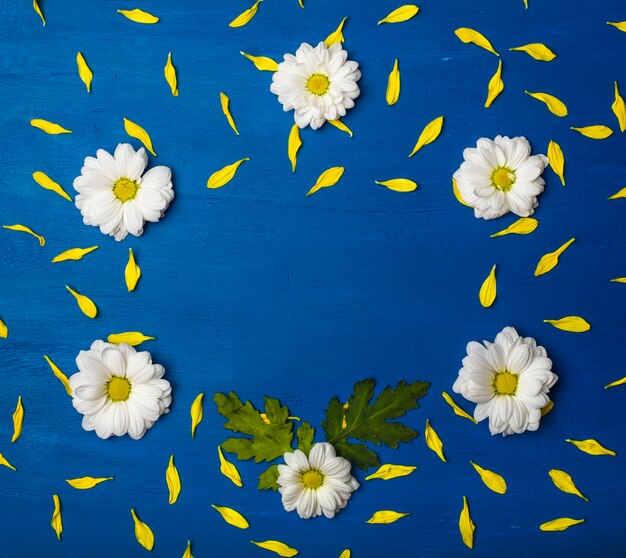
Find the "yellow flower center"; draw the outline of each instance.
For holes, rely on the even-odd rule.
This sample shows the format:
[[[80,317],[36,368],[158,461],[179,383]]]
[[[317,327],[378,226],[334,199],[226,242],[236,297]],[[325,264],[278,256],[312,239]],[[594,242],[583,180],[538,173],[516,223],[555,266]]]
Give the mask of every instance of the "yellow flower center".
[[[496,373],[494,380],[493,387],[496,395],[503,396],[512,396],[516,394],[518,383],[518,376],[507,371]]]
[[[515,182],[516,178],[514,171],[506,167],[501,167],[493,171],[491,176],[491,180],[493,185],[498,189],[506,192],[510,190],[512,186]]]
[[[115,182],[113,186],[113,192],[117,199],[124,203],[135,198],[140,187],[138,183],[127,178],[123,177]]]
[[[132,388],[131,384],[127,378],[116,376],[112,376],[106,385],[106,393],[109,399],[115,402],[125,401],[129,398]]]
[[[305,487],[312,489],[316,489],[320,487],[323,483],[323,475],[319,471],[313,470],[309,470],[303,474],[301,480]]]
[[[312,74],[308,79],[306,83],[306,87],[308,91],[315,95],[320,96],[325,95],[328,90],[330,86],[330,82],[327,76],[322,74]]]

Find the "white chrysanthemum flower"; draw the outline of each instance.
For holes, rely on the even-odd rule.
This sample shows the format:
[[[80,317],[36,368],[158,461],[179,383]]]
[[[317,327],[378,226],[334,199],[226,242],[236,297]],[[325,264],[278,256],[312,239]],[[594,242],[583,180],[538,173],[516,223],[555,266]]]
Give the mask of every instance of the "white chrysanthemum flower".
[[[116,345],[97,340],[91,346],[90,350],[80,352],[76,359],[79,372],[71,376],[69,380],[72,391],[73,405],[76,410],[83,415],[82,426],[87,431],[95,430],[99,437],[105,439],[112,435],[121,436],[128,433],[133,439],[140,439],[151,428],[161,415],[168,412],[171,401],[171,387],[168,381],[163,379],[164,367],[158,364],[153,364],[150,353],[137,351],[127,344]]]
[[[496,336],[494,344],[484,340],[484,345],[477,342],[470,342],[467,346],[468,356],[463,359],[463,365],[452,389],[477,405],[474,411],[474,418],[479,422],[489,417],[489,427],[492,435],[522,433],[527,430],[533,431],[538,429],[541,417],[541,411],[550,401],[548,393],[559,377],[551,371],[552,363],[543,347],[537,345],[535,339],[521,337],[513,327],[507,327]]]
[[[174,197],[170,168],[163,166],[154,167],[143,174],[149,160],[143,147],[136,151],[128,144],[119,144],[113,156],[104,150],[98,150],[96,158],[86,156],[80,176],[75,179],[73,185],[78,194],[75,200],[75,204],[81,212],[85,224],[100,227],[101,232],[115,237],[117,241],[123,240],[129,233],[135,236],[142,235],[145,221],[158,222]]]
[[[351,465],[349,461],[341,457],[336,456],[335,448],[329,443],[317,443],[312,448],[308,457],[300,450],[283,454],[286,465],[278,465],[279,476],[277,480],[282,498],[282,502],[286,511],[296,510],[301,518],[306,519],[323,515],[329,518],[333,518],[335,514],[346,506],[352,492],[358,488],[359,484],[351,475]]]
[[[361,94],[356,82],[362,77],[357,62],[347,60],[348,53],[343,49],[341,43],[336,43],[329,47],[321,41],[315,48],[304,42],[294,55],[286,53],[273,76],[273,82],[270,89],[278,98],[285,112],[293,109],[296,124],[302,129],[310,125],[312,129],[319,129],[326,120],[336,120],[346,115],[346,109],[354,107],[354,100]]]
[[[493,140],[483,138],[479,139],[476,148],[468,148],[463,151],[464,161],[454,175],[462,199],[474,209],[476,218],[492,219],[502,216],[510,211],[521,217],[529,217],[538,205],[537,196],[543,192],[545,182],[541,176],[549,160],[543,155],[530,156],[531,148],[529,142],[523,137],[510,138],[506,136],[498,136]]]

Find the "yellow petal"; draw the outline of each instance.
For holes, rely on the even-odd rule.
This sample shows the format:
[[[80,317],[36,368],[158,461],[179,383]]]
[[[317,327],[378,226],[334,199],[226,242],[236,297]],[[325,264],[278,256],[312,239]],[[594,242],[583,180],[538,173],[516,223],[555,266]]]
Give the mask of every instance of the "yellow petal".
[[[615,194],[609,197],[608,200],[619,199],[626,198],[626,187],[622,189]]]
[[[269,540],[260,542],[250,541],[253,544],[261,548],[271,551],[284,558],[290,558],[298,554],[298,550],[288,546],[281,542],[273,540]]]
[[[525,8],[528,9],[528,0],[523,0],[524,2]]]
[[[452,177],[452,186],[454,195],[458,202],[467,207],[472,207],[463,200],[460,193],[456,180]]]
[[[33,7],[35,11],[40,17],[42,21],[44,26],[46,25],[46,21],[41,9],[40,8],[37,0],[33,0]]]
[[[564,170],[565,161],[564,160],[564,156],[561,148],[559,144],[552,140],[551,140],[548,147],[547,154],[549,161],[550,166],[560,179],[563,186],[565,185]]]
[[[139,544],[148,550],[151,551],[154,545],[154,536],[152,531],[149,526],[141,521],[136,514],[134,509],[131,509],[131,514],[134,522],[135,532],[135,536]]]
[[[264,423],[268,425],[271,424],[269,418],[268,418],[266,413],[259,413],[259,416]],[[292,416],[288,416],[287,419],[290,420],[300,421],[301,419],[300,417]]]
[[[524,92],[532,97],[545,103],[548,109],[554,114],[559,117],[567,116],[568,113],[566,105],[560,100],[554,96],[546,93],[538,92],[534,93],[527,91]]]
[[[239,473],[235,465],[230,462],[225,458],[223,454],[220,446],[218,446],[218,454],[220,462],[220,471],[223,475],[231,480],[236,486],[241,487],[243,484]]]
[[[479,32],[470,28],[460,28],[455,31],[455,35],[464,43],[472,43],[480,47],[489,51],[497,56],[500,56],[495,50],[487,38]]]
[[[139,9],[135,9],[131,10],[117,10],[117,12],[121,14],[125,17],[132,21],[144,24],[154,24],[158,22],[159,18],[149,13]]]
[[[370,480],[377,479],[388,480],[409,475],[418,467],[412,466],[408,466],[388,464],[382,464],[376,472],[366,477],[365,480]]]
[[[335,31],[328,36],[324,41],[327,47],[329,47],[333,44],[340,42],[341,43],[346,42],[342,32],[347,17],[344,17]]]
[[[238,168],[243,162],[251,160],[248,158],[244,158],[232,164],[226,166],[212,174],[207,183],[207,188],[216,189],[224,186],[233,179]]]
[[[128,292],[133,291],[136,287],[139,280],[141,276],[141,270],[135,260],[132,248],[129,248],[129,259],[125,268],[125,281],[127,286]]]
[[[75,291],[66,285],[66,288],[75,298],[81,311],[90,318],[95,318],[97,315],[97,308],[91,299],[86,296],[79,293]]]
[[[229,26],[235,28],[244,26],[250,22],[257,12],[259,5],[262,0],[257,0],[252,7],[246,10],[230,22]]]
[[[45,120],[41,119],[32,119],[30,122],[31,126],[40,129],[48,134],[52,135],[65,134],[69,134],[73,132],[63,127],[58,124]]]
[[[608,389],[609,388],[618,386],[626,384],[626,375],[625,377],[610,383],[605,386],[604,389]]]
[[[338,120],[327,120],[328,124],[329,124],[346,133],[351,137],[353,137],[353,133],[350,128],[346,125],[340,120],[336,119]]]
[[[510,226],[503,230],[493,234],[489,237],[494,238],[510,234],[516,234],[523,235],[531,233],[536,229],[539,224],[537,220],[533,218],[523,217],[514,222]]]
[[[45,241],[44,237],[36,233],[29,228],[23,225],[19,224],[13,225],[4,225],[3,228],[10,230],[27,233],[37,238],[41,247],[45,246]]]
[[[591,455],[609,455],[614,456],[617,454],[615,452],[604,447],[594,439],[589,439],[578,441],[570,439],[566,439],[566,441],[572,444],[582,451]]]
[[[91,89],[91,85],[93,74],[86,61],[82,53],[78,52],[76,57],[79,75],[80,79],[82,80],[86,87],[89,93]]]
[[[553,482],[558,489],[566,493],[578,496],[584,500],[588,502],[588,499],[579,491],[574,482],[569,474],[564,471],[560,470],[553,469],[548,472]]]
[[[0,455],[0,466],[4,466],[13,470],[14,471],[18,470],[4,458],[4,457],[1,452]]]
[[[296,168],[297,160],[297,154],[302,144],[300,137],[299,127],[295,123],[291,129],[288,140],[288,156],[290,161],[292,165],[292,172],[295,172]]]
[[[509,51],[518,51],[525,52],[536,60],[548,62],[552,60],[556,57],[556,54],[544,44],[540,43],[532,43],[524,45],[518,47],[510,48]]]
[[[169,51],[166,64],[164,68],[164,75],[167,82],[170,87],[173,96],[178,96],[177,77],[176,69],[173,65],[172,60],[172,55]]]
[[[592,328],[589,323],[581,317],[575,316],[567,316],[557,320],[544,320],[544,323],[548,323],[559,329],[566,331],[578,333],[585,332]]]
[[[542,531],[563,531],[570,527],[584,522],[584,519],[559,518],[546,522],[539,526]]]
[[[86,255],[94,250],[98,249],[98,246],[93,246],[86,248],[75,248],[69,249],[59,254],[53,258],[52,263],[57,263],[70,260],[77,261],[81,259]]]
[[[181,483],[179,474],[177,469],[174,463],[174,455],[171,455],[169,461],[168,466],[166,470],[166,482],[169,492],[169,503],[170,505],[174,504],[177,500],[179,496],[181,489]]]
[[[23,426],[24,414],[24,410],[22,402],[22,397],[18,396],[16,408],[12,416],[14,430],[11,442],[18,440],[21,435]]]
[[[0,338],[5,338],[5,340],[8,336],[8,329],[5,323],[0,318]]]
[[[133,331],[129,331],[131,332],[126,332],[114,334],[110,334],[107,338],[107,342],[115,344],[120,344],[124,343],[133,346],[137,346],[146,341],[153,340],[155,339],[155,337],[147,336],[139,332]]]
[[[339,556],[339,558],[351,558],[351,551],[348,549],[344,549]]]
[[[58,540],[61,540],[61,536],[63,528],[61,513],[61,504],[59,496],[57,494],[53,494],[54,509],[51,520],[51,525],[55,532],[57,536]]]
[[[212,504],[213,508],[220,513],[224,520],[229,524],[241,529],[247,529],[249,525],[248,521],[238,512],[232,508],[217,506]]]
[[[191,430],[192,438],[196,437],[195,436],[195,432],[197,427],[203,419],[203,401],[204,393],[200,393],[194,400],[192,404],[190,409],[191,419]]]
[[[235,122],[230,112],[229,107],[229,97],[224,93],[220,91],[220,101],[223,112],[227,119],[229,124],[236,134],[239,135]]]
[[[443,451],[443,444],[441,440],[435,431],[430,424],[428,419],[426,420],[425,435],[425,441],[427,445],[432,451],[436,453],[443,462],[447,462],[446,461]]]
[[[571,238],[571,239],[561,246],[555,251],[550,253],[545,254],[540,260],[538,264],[534,273],[535,276],[539,276],[549,272],[559,263],[559,257],[575,240],[575,238]]]
[[[553,408],[554,407],[554,403],[553,401],[549,401],[549,403],[541,409],[541,417],[543,417],[547,415]]]
[[[626,131],[626,104],[624,100],[620,95],[617,82],[614,82],[614,91],[615,99],[612,105],[612,109],[619,122],[621,132]]]
[[[72,396],[72,390],[69,383],[69,379],[67,377],[48,356],[44,354],[44,358],[52,370],[54,375],[62,382],[68,395]]]
[[[397,23],[404,22],[414,17],[419,11],[418,6],[414,5],[403,5],[390,13],[384,18],[378,22],[378,25],[385,23]]]
[[[502,60],[499,60],[497,69],[495,73],[490,80],[488,86],[488,93],[487,98],[485,104],[485,108],[489,108],[493,102],[499,95],[504,89],[504,84],[502,78]]]
[[[607,22],[607,24],[615,27],[619,30],[625,32],[626,32],[626,21],[623,21],[619,22]]]
[[[471,464],[480,476],[484,484],[491,490],[499,494],[505,494],[507,490],[507,485],[505,479],[498,474],[490,470],[484,469],[472,461],[470,461]]]
[[[334,186],[339,180],[342,176],[344,172],[344,167],[331,167],[322,173],[318,178],[316,183],[309,191],[306,195],[309,196],[323,188],[330,187]]]
[[[152,155],[157,156],[157,155],[153,149],[152,142],[150,137],[146,130],[137,124],[125,118],[124,119],[124,124],[125,130],[128,135],[141,141]]]
[[[496,269],[496,265],[494,265],[491,270],[488,276],[483,283],[479,292],[479,298],[480,302],[483,307],[487,308],[491,306],[495,300],[496,296],[496,278],[495,273]]]
[[[305,7],[304,4],[303,0],[298,0],[300,7],[303,8]]]
[[[418,187],[417,183],[411,180],[402,178],[395,179],[391,179],[386,181],[375,181],[375,183],[386,187],[391,190],[398,192],[411,192],[417,189]]]
[[[446,402],[450,405],[456,415],[467,419],[476,424],[478,423],[476,420],[459,406],[456,403],[452,398],[447,392],[443,391],[442,396]]]
[[[398,520],[402,518],[410,515],[410,513],[402,513],[389,510],[382,510],[374,513],[367,523],[372,524],[388,524],[393,523]]]
[[[72,199],[62,187],[62,186],[57,183],[44,173],[40,171],[37,171],[32,174],[34,180],[41,186],[45,189],[50,190],[56,193],[67,200],[72,202]]]
[[[579,127],[570,127],[570,129],[578,132],[583,135],[592,139],[605,139],[612,135],[613,131],[609,127],[602,125],[591,125],[593,126]]]
[[[262,71],[269,71],[274,72],[278,70],[278,63],[272,59],[268,57],[262,56],[256,56],[250,55],[242,51],[239,53],[251,61],[252,61],[256,68]]]
[[[463,497],[463,508],[460,514],[459,521],[459,528],[464,544],[471,549],[473,548],[473,543],[475,526],[471,518],[469,511],[467,499],[464,495]]]
[[[194,557],[191,551],[191,544],[189,540],[188,541],[187,546],[182,558],[194,558]]]
[[[386,100],[388,105],[394,105],[398,100],[400,92],[400,73],[398,67],[398,60],[396,57],[393,68],[388,78],[388,83],[386,93]]]
[[[409,156],[411,157],[424,146],[435,141],[440,134],[442,129],[444,117],[440,116],[431,121],[422,131],[415,146]]]
[[[84,477],[72,479],[66,479],[66,482],[75,489],[84,490],[90,489],[101,483],[111,480],[113,480],[113,477],[96,478],[89,476]]]

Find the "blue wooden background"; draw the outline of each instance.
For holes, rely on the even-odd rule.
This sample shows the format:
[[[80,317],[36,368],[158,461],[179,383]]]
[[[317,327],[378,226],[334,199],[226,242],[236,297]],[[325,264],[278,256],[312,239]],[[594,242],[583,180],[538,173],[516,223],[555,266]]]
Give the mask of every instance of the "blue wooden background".
[[[626,184],[625,140],[611,111],[614,79],[626,90],[626,36],[604,22],[626,19],[623,0],[531,0],[528,12],[520,0],[422,0],[418,17],[399,25],[375,25],[401,1],[308,0],[303,11],[295,0],[265,0],[250,25],[234,30],[226,25],[252,1],[148,0],[135,2],[42,0],[48,23],[44,28],[29,2],[0,1],[0,22],[0,223],[24,223],[47,237],[44,249],[30,236],[0,229],[0,315],[10,328],[9,338],[0,342],[0,450],[19,470],[0,468],[1,556],[110,558],[147,555],[134,539],[131,506],[156,534],[155,557],[179,557],[191,538],[195,556],[264,556],[248,540],[279,539],[299,549],[302,557],[335,556],[350,547],[355,558],[394,556],[428,557],[469,555],[458,534],[458,516],[466,494],[476,526],[474,556],[622,556],[626,546],[624,389],[603,390],[604,384],[626,375],[626,286],[608,281],[626,274],[625,203],[606,199]],[[215,448],[227,435],[210,399],[216,391],[233,390],[257,403],[268,393],[318,428],[330,396],[347,397],[355,381],[372,376],[383,386],[405,378],[431,380],[431,392],[407,421],[421,432],[428,417],[444,442],[448,463],[442,463],[420,438],[397,451],[381,449],[382,461],[419,466],[410,478],[365,483],[337,519],[304,521],[282,511],[279,495],[255,490],[259,465],[238,463],[246,486],[239,490],[220,474]],[[75,354],[109,333],[136,329],[159,338],[143,346],[164,366],[175,393],[171,410],[142,441],[99,438],[81,429],[81,419],[41,356],[46,353],[69,375],[75,371]],[[555,408],[536,433],[501,438],[452,414],[439,393],[451,389],[469,340],[491,339],[508,324],[546,346],[560,379],[554,391]],[[71,190],[84,157],[126,141],[123,116],[148,129],[159,157],[150,162],[172,167],[177,197],[162,223],[148,225],[144,236],[119,243],[84,225],[75,206],[34,184],[30,174],[40,169]],[[322,41],[346,15],[346,48],[363,69],[362,96],[344,121],[355,131],[353,139],[333,128],[304,132],[297,173],[292,175],[285,148],[293,114],[285,114],[269,90],[271,73],[257,71],[238,51],[278,58],[305,42]],[[560,142],[566,157],[566,188],[549,169],[537,216],[540,226],[531,236],[488,237],[516,219],[510,215],[492,223],[478,220],[453,198],[449,179],[476,138],[525,134],[536,152],[545,152],[550,138]],[[503,57],[506,89],[489,110],[483,108],[488,82],[499,62],[493,54],[460,42],[452,32],[461,25],[481,30]],[[510,488],[504,497],[488,491],[467,462],[471,459],[504,475]],[[446,119],[442,136],[411,159],[407,156],[425,124],[442,113]],[[549,275],[533,278],[536,261],[574,235],[577,240]],[[169,507],[164,475],[170,453],[174,452],[184,488],[178,503]],[[568,470],[590,502],[556,491],[546,471],[553,468]],[[223,190],[206,190],[209,174],[242,157],[251,158]],[[582,336],[557,330],[541,321],[573,314],[584,316],[593,326]],[[498,265],[498,299],[490,310],[478,305],[477,291],[494,263]],[[338,186],[304,197],[320,172],[337,164],[347,168]],[[550,92],[566,102],[571,115],[560,120],[523,90]],[[531,42],[546,42],[559,56],[548,65],[508,48]],[[403,89],[397,106],[385,105],[386,81],[395,57],[399,57]],[[619,452],[617,457],[592,457],[563,441],[590,437]],[[137,291],[128,294],[122,275],[131,246],[144,273]],[[231,506],[247,516],[252,526],[245,532],[226,525],[210,504]],[[64,284],[93,297],[101,312],[95,321],[81,315]],[[394,194],[373,182],[399,176],[415,179],[421,188],[412,194]],[[537,525],[559,516],[585,518],[585,523],[562,533],[541,533]],[[138,25],[117,14],[115,9],[140,7],[162,17],[156,26]],[[379,508],[412,512],[411,516],[387,527],[364,523]],[[617,131],[607,140],[594,142],[568,128],[603,123]],[[100,245],[82,261],[51,265],[52,257],[67,248]],[[189,406],[198,392],[205,392],[205,419],[191,440]],[[116,477],[90,491],[74,491],[63,479],[87,475]],[[30,118],[45,118],[74,130],[73,135],[49,136],[29,126]],[[22,437],[11,445],[11,415],[20,394],[27,412]],[[63,502],[63,540],[59,543],[49,525],[54,492]],[[80,49],[95,74],[91,95],[79,80],[74,57]],[[172,97],[162,74],[170,50],[178,72],[180,97]],[[219,91],[227,92],[241,136],[234,136],[219,108]]]

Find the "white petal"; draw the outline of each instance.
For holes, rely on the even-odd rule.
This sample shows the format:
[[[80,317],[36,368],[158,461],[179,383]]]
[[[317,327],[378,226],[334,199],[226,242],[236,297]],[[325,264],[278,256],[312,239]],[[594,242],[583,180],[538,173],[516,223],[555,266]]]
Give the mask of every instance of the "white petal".
[[[113,405],[114,412],[113,417],[113,433],[117,436],[121,436],[127,433],[129,426],[129,416],[126,404],[122,402],[118,402]]]
[[[105,393],[105,386],[102,384],[84,384],[77,387],[74,391],[76,397],[84,400],[91,401],[95,401],[101,398]]]
[[[142,234],[144,222],[142,213],[139,205],[136,200],[132,200],[125,203],[123,209],[124,213],[123,214],[124,223],[128,231],[133,235],[138,236]]]
[[[102,360],[105,365],[111,374],[117,376],[124,377],[126,373],[126,362],[120,350],[116,347],[108,347],[103,350],[102,355]]]
[[[297,449],[293,452],[288,452],[284,454],[284,459],[286,464],[293,469],[297,471],[304,471],[310,468],[309,462],[305,454]]]

